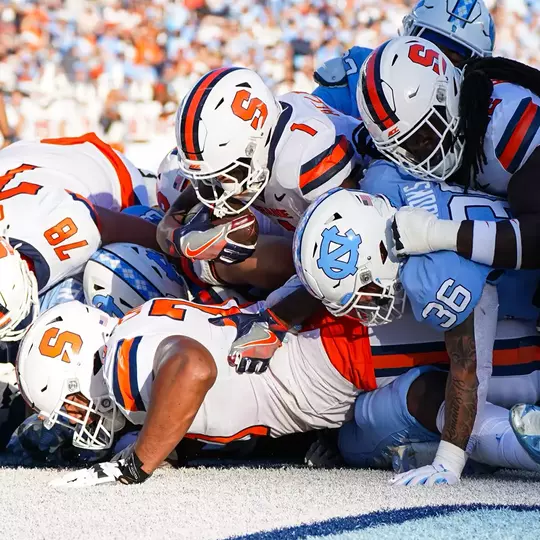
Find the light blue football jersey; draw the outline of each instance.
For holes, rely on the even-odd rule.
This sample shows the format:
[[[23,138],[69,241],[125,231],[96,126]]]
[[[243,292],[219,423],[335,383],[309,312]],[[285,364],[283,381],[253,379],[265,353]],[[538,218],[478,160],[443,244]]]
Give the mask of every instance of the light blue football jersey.
[[[348,52],[341,57],[341,65],[337,58],[329,60],[315,72],[315,79],[319,86],[314,90],[313,94],[317,96],[330,106],[345,114],[358,118],[360,117],[356,99],[356,88],[358,81],[361,66],[373,49],[356,46],[351,48]]]
[[[539,311],[531,302],[540,278],[540,270],[502,271],[468,260],[453,252],[442,251],[420,256],[411,256],[401,265],[400,280],[408,295],[416,320],[428,323],[438,329],[446,331],[460,324],[470,315],[480,298],[486,282],[496,284],[499,296],[499,318],[509,317],[532,320],[538,319]],[[506,200],[477,191],[466,190],[458,186],[419,180],[405,173],[393,164],[383,161],[377,161],[370,164],[359,188],[369,193],[385,195],[396,208],[407,206],[423,208],[442,219],[495,221],[512,217]]]

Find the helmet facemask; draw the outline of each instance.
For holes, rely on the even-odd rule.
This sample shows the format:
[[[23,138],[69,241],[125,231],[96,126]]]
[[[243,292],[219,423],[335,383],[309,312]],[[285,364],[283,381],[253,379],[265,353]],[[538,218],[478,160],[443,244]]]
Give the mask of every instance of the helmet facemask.
[[[213,209],[215,216],[219,218],[225,216],[239,214],[251,205],[261,193],[268,183],[270,173],[267,167],[254,167],[254,159],[246,158],[239,158],[217,174],[212,169],[206,162],[197,162],[181,161],[180,170],[191,182],[196,192],[198,199],[206,206]]]
[[[353,311],[355,316],[366,327],[377,326],[389,323],[402,317],[406,303],[406,294],[399,281],[387,284],[382,287],[375,282],[369,270],[359,271],[357,282],[360,284],[355,293],[343,298],[344,305],[341,310],[335,311],[329,308],[329,310],[337,316],[349,314]],[[368,283],[363,286],[362,283]]]
[[[89,397],[82,392],[78,378],[64,380],[61,398],[51,414],[40,411],[40,415],[45,417],[44,424],[45,428],[51,429],[55,424],[59,424],[74,431],[73,440],[73,446],[80,448],[95,451],[109,449],[112,445],[115,432],[123,428],[125,424],[125,418],[118,411],[115,402],[110,397],[103,382],[94,380],[92,387],[102,387],[104,394],[100,391],[98,396]],[[97,351],[95,361],[101,372],[101,360]],[[102,373],[98,372],[93,378],[102,377]],[[80,415],[73,414],[74,408]]]
[[[376,147],[392,161],[414,176],[435,181],[443,181],[449,178],[461,165],[464,147],[464,142],[459,132],[459,115],[453,115],[445,104],[446,100],[446,88],[441,84],[434,89],[435,99],[439,104],[432,105],[427,113],[414,127],[403,135],[398,134],[386,142],[378,142]]]

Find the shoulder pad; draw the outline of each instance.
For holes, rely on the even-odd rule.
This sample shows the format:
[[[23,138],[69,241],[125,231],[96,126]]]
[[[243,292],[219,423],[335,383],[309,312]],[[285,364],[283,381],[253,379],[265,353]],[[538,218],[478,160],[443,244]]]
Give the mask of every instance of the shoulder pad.
[[[337,57],[329,60],[322,64],[314,73],[314,79],[319,85],[329,87],[346,86],[347,82],[347,75],[343,63],[342,57]]]

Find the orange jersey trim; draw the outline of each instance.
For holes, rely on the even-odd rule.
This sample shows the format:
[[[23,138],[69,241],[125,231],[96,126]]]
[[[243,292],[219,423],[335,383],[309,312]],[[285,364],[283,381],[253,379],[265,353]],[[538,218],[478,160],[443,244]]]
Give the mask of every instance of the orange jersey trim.
[[[118,355],[117,373],[118,381],[118,385],[123,401],[123,407],[128,411],[136,412],[138,409],[136,405],[134,396],[132,395],[130,379],[130,369],[129,354],[135,338],[131,338],[122,342],[117,353]]]
[[[270,429],[266,426],[259,425],[246,428],[231,436],[210,436],[202,434],[192,433],[185,434],[185,438],[194,439],[208,442],[212,442],[222,444],[226,444],[243,438],[249,436],[268,436],[270,433]]]
[[[344,317],[338,318],[334,317],[324,310],[312,317],[303,330],[320,329],[320,336],[323,347],[330,361],[336,370],[347,380],[352,383],[355,387],[365,391],[370,391],[377,388],[368,332],[357,320],[350,317]]]
[[[349,144],[345,136],[341,135],[332,147],[304,165],[303,164],[299,182],[300,189],[304,192],[310,191],[305,189],[308,184],[315,182],[319,184],[318,180],[325,176],[328,172],[348,156],[349,152]]]
[[[120,187],[121,195],[121,203],[122,209],[135,205],[135,194],[133,188],[131,175],[126,166],[120,157],[111,146],[102,141],[95,133],[91,132],[78,137],[72,137],[44,139],[40,142],[45,144],[66,145],[73,145],[89,143],[95,146],[108,160],[114,169],[117,175]]]

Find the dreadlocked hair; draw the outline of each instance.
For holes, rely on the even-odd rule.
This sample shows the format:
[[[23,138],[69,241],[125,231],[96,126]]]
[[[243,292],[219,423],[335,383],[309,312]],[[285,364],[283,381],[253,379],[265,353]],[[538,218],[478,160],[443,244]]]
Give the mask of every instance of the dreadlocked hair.
[[[472,177],[473,184],[487,162],[486,156],[483,149],[485,136],[490,118],[489,108],[493,89],[493,80],[498,80],[519,85],[540,96],[540,71],[517,61],[501,57],[473,58],[465,63],[460,93],[459,108],[460,121],[459,132],[465,141],[462,166],[459,171],[465,176],[459,180],[468,188]]]

